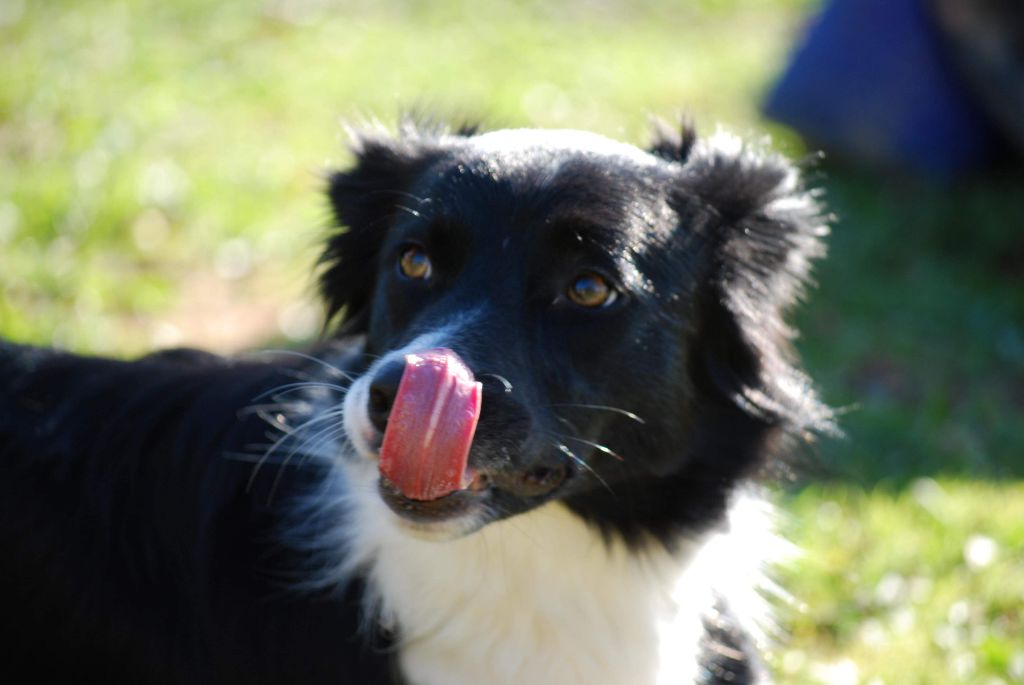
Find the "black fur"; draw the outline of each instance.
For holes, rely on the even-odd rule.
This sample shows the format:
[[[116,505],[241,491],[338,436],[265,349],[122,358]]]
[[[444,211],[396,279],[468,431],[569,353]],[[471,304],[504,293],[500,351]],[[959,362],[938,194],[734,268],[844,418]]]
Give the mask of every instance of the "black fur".
[[[157,355],[132,362],[86,358],[0,343],[0,370],[4,392],[0,421],[0,546],[5,552],[2,573],[4,659],[0,663],[4,682],[41,682],[180,683],[385,682],[391,665],[357,639],[359,587],[353,584],[344,597],[299,596],[285,591],[282,580],[302,562],[275,540],[282,511],[296,488],[308,488],[317,477],[315,469],[286,470],[273,499],[269,495],[278,471],[267,468],[249,485],[253,462],[234,458],[262,453],[268,441],[268,427],[256,414],[239,413],[264,391],[294,381],[301,368],[292,361],[234,362],[191,350]]]
[[[478,313],[451,343],[485,383],[484,411],[470,460],[494,476],[487,516],[505,518],[557,497],[606,534],[640,547],[653,537],[667,546],[719,522],[736,487],[767,472],[810,433],[830,430],[830,418],[796,365],[784,317],[801,293],[824,226],[818,203],[799,183],[794,168],[777,156],[749,149],[722,150],[698,141],[691,128],[660,129],[646,159],[550,144],[550,139],[488,148],[473,128],[449,132],[405,124],[396,137],[380,131],[357,134],[354,166],[329,176],[328,195],[339,229],[326,240],[320,284],[329,317],[370,355],[385,354],[465,310]],[[249,411],[264,395],[300,379],[336,380],[316,360],[287,356],[232,360],[192,351],[162,353],[131,362],[95,359],[2,343],[0,349],[0,572],[5,682],[24,667],[40,682],[64,678],[126,682],[400,683],[388,633],[361,629],[362,578],[325,591],[293,589],[315,573],[317,543],[297,546],[282,533],[303,498],[332,476],[330,461],[273,454],[266,464],[255,466],[280,435],[265,413]],[[762,669],[723,597],[705,623],[702,685],[756,682]],[[562,298],[567,282],[581,270],[599,270],[619,289],[620,299],[600,311],[582,310]],[[429,284],[404,283],[394,272],[395,257],[410,240],[428,249],[436,271]],[[542,494],[525,489],[516,478],[554,468],[565,470],[565,482]],[[328,345],[313,354],[360,374],[368,357],[340,355]],[[545,435],[575,431],[571,460]],[[569,405],[601,405],[629,411],[602,411]]]

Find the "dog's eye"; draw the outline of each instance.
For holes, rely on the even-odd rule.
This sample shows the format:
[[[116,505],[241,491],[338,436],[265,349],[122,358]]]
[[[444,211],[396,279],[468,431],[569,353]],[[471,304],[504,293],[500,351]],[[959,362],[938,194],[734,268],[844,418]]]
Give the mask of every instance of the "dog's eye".
[[[418,246],[408,246],[402,251],[399,261],[399,268],[403,276],[412,279],[425,279],[429,278],[432,272],[432,264],[430,258],[422,248]]]
[[[615,300],[617,294],[604,277],[596,273],[588,272],[577,277],[570,286],[567,292],[569,299],[574,303],[582,307],[593,308],[609,305]]]

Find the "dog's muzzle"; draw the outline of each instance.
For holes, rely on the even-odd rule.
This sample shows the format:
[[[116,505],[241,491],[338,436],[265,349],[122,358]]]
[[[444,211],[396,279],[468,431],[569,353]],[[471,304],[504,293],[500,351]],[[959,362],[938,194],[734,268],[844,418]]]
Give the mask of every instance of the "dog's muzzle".
[[[399,517],[419,525],[451,520],[484,511],[490,504],[510,513],[545,499],[559,489],[572,473],[572,464],[532,431],[532,422],[522,397],[513,396],[511,383],[493,374],[479,374],[486,383],[479,382],[460,356],[448,348],[405,349],[395,351],[379,361],[357,385],[346,407],[346,424],[359,453],[376,460],[379,472],[378,488],[382,499]]]

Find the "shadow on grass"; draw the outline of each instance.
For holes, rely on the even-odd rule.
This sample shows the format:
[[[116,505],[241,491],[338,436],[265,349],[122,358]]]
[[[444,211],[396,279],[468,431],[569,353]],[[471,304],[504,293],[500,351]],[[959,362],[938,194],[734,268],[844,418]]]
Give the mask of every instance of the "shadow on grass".
[[[797,318],[803,337],[798,346],[826,401],[843,412],[840,421],[846,440],[823,440],[818,450],[822,476],[867,486],[885,484],[899,487],[917,477],[943,475],[998,479],[1024,477],[1024,195],[1024,175],[1015,172],[944,187],[827,168],[821,176],[829,207],[836,213],[829,257],[817,270],[819,287]]]

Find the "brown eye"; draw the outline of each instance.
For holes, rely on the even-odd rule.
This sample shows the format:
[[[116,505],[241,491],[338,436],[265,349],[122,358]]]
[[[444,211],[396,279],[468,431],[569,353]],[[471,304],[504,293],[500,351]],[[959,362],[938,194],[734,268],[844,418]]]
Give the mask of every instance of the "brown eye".
[[[601,275],[590,272],[581,275],[572,283],[567,292],[569,299],[574,303],[582,307],[593,308],[604,306],[611,303],[616,298],[616,292]]]
[[[401,254],[399,262],[399,267],[402,274],[406,277],[412,279],[425,279],[429,278],[432,272],[432,264],[430,258],[423,249],[417,246],[408,246]]]

